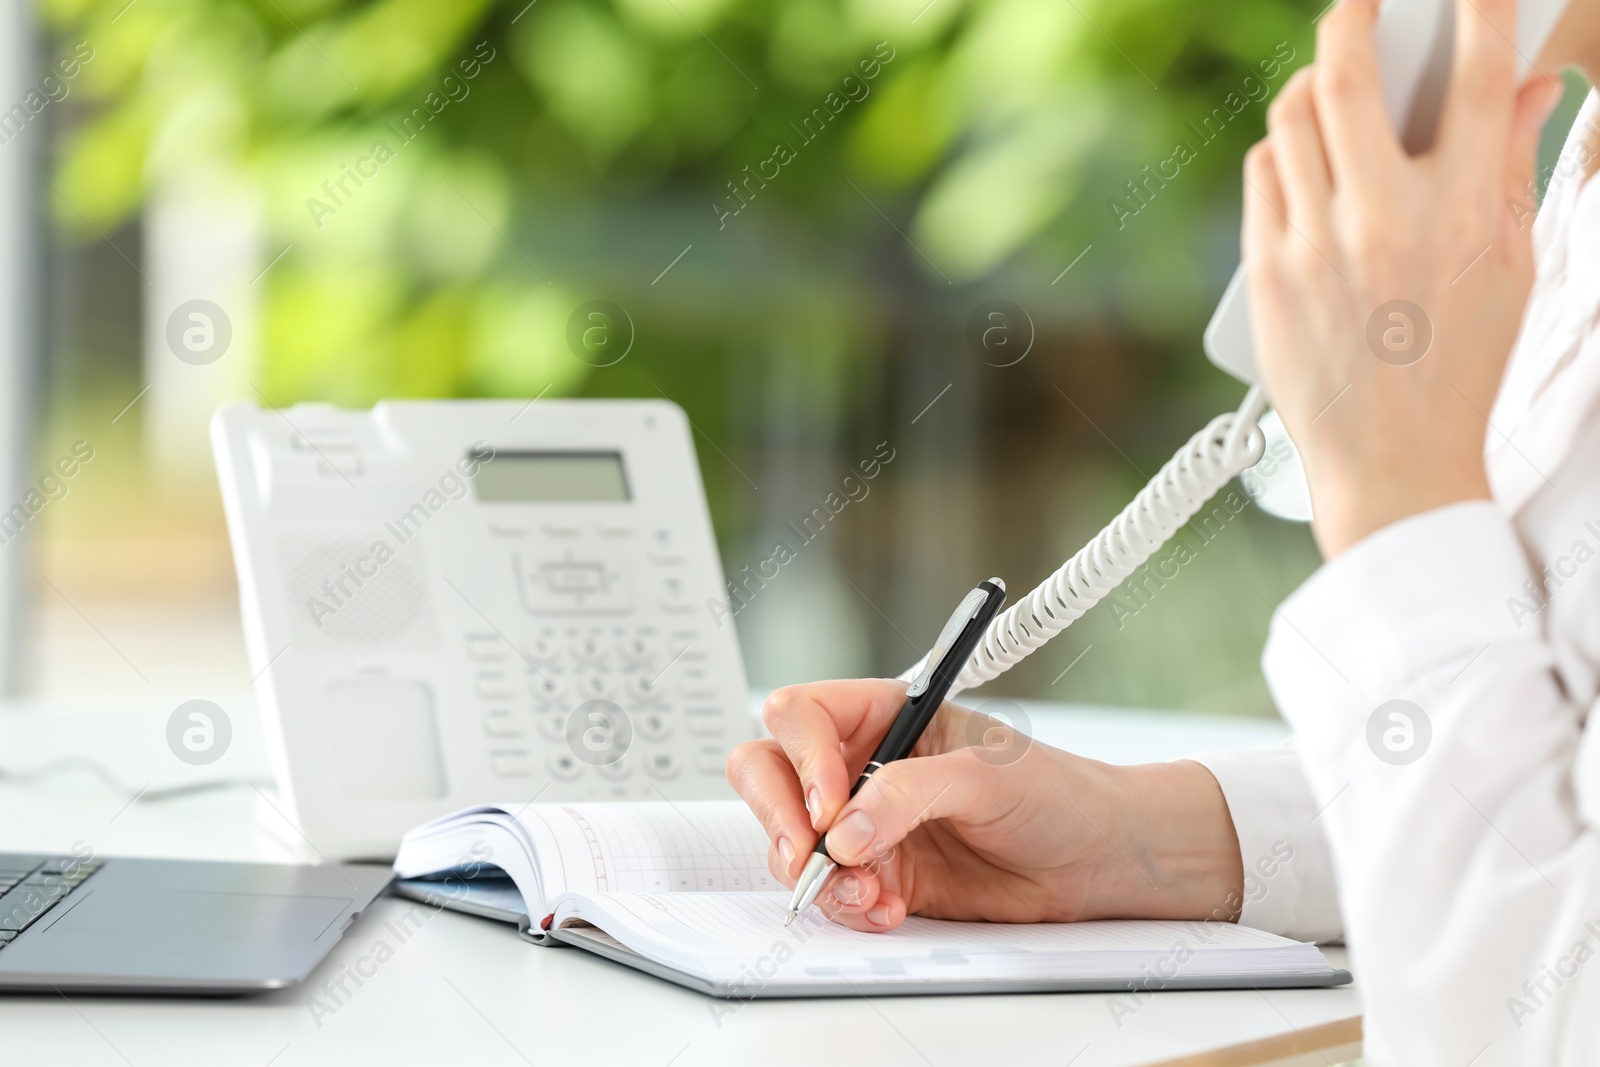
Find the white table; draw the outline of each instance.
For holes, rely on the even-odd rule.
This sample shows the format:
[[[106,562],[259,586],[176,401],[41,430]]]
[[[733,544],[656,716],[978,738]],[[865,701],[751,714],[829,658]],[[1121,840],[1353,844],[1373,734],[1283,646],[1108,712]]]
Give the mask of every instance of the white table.
[[[1229,1045],[1281,1036],[1293,1047],[1298,1033],[1361,1013],[1356,989],[1159,993],[1117,1024],[1104,994],[899,998],[737,1003],[712,1000],[576,951],[529,947],[501,925],[384,898],[357,923],[305,988],[236,1000],[0,996],[5,1061],[117,1067],[178,1067],[189,1064],[289,1067],[318,1064],[613,1064],[649,1067],[715,1064],[812,1066],[836,1055],[877,1066],[997,1063],[1089,1067],[1159,1063]],[[144,699],[121,707],[0,711],[0,767],[11,772],[72,753],[93,755],[133,790],[157,790],[220,777],[247,780],[233,788],[134,804],[89,774],[71,771],[26,784],[0,780],[0,851],[64,851],[83,840],[99,853],[294,861],[305,858],[296,833],[275,807],[250,699],[238,694],[212,694],[233,718],[236,740],[225,757],[207,769],[183,766],[165,750],[164,722],[177,700]],[[1284,734],[1277,722],[1025,704],[1036,737],[1117,762],[1167,758],[1197,749],[1272,740]],[[390,924],[415,907],[427,918],[405,939]],[[1327,1062],[1307,1046],[1301,1060],[1271,1059],[1271,1063]],[[1213,1063],[1269,1063],[1239,1054]]]

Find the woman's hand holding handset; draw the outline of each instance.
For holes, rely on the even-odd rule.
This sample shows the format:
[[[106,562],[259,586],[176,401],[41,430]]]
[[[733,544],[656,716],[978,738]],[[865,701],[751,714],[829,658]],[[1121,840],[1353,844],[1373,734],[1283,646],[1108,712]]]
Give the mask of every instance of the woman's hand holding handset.
[[[1343,0],[1319,21],[1316,64],[1293,75],[1268,111],[1268,137],[1251,149],[1245,164],[1243,246],[1249,270],[1252,331],[1266,390],[1302,456],[1312,497],[1316,539],[1329,559],[1382,526],[1435,507],[1490,496],[1483,456],[1490,413],[1531,290],[1533,261],[1528,209],[1539,130],[1560,96],[1560,82],[1537,75],[1517,84],[1516,0],[1457,0],[1453,76],[1433,147],[1418,156],[1407,155],[1385,113],[1373,32],[1378,0]]]

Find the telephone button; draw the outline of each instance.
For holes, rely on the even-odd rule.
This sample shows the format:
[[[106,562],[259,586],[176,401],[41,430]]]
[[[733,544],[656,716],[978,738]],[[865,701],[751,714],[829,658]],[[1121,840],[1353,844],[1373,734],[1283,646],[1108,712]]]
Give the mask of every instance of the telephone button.
[[[492,537],[516,539],[522,539],[528,535],[528,531],[524,528],[491,522],[487,528],[489,533]]]
[[[519,551],[514,554],[515,573],[524,607],[532,615],[610,613],[627,611],[633,607],[633,594],[627,566],[620,558],[587,555],[580,559],[575,548],[559,551],[563,546],[550,543],[542,553]]]
[[[647,638],[638,634],[622,638],[617,643],[617,654],[624,663],[637,664],[653,658],[654,644]]]
[[[662,780],[669,780],[677,777],[680,772],[681,768],[675,756],[669,752],[652,753],[644,762],[645,771],[650,777]]]
[[[585,765],[574,757],[570,752],[559,752],[551,754],[546,763],[546,769],[553,778],[563,781],[575,781],[582,775]]]
[[[717,737],[725,734],[726,726],[720,709],[713,707],[690,707],[685,709],[685,723],[688,734],[698,737]]]
[[[487,671],[479,670],[475,679],[475,692],[480,699],[492,701],[506,701],[513,697],[509,681],[504,671]]]
[[[497,634],[469,634],[466,639],[466,648],[468,659],[477,663],[499,663],[505,661],[508,651],[506,644]]]
[[[532,773],[532,765],[525,751],[499,751],[490,753],[491,771],[495,776],[505,778],[517,778],[526,777]]]
[[[535,723],[540,735],[551,741],[564,741],[566,734],[566,727],[568,716],[568,712],[557,710],[535,712]]]
[[[509,708],[493,708],[486,713],[484,724],[485,733],[492,738],[501,739],[520,739],[523,735],[523,731],[513,716]]]
[[[663,694],[659,688],[652,685],[650,679],[639,674],[626,679],[623,686],[624,693],[635,705],[646,706],[661,705],[663,698]]]
[[[604,646],[599,636],[594,634],[586,634],[574,637],[569,644],[569,649],[573,657],[578,660],[589,663],[598,663],[604,659]]]
[[[549,635],[542,635],[533,639],[528,645],[528,655],[530,659],[545,663],[554,661],[559,654],[558,642]]]
[[[713,699],[716,695],[716,685],[703,670],[687,673],[678,679],[677,688],[679,695],[687,699],[696,700],[706,700]]]
[[[648,713],[638,716],[636,721],[639,734],[648,741],[663,741],[669,738],[672,733],[671,719],[660,711]]]
[[[696,753],[694,760],[694,768],[697,773],[704,775],[721,775],[724,771],[727,758],[726,753],[720,746],[702,746]]]
[[[620,781],[629,778],[633,774],[632,760],[625,755],[612,762],[596,765],[595,769],[602,777],[612,781]]]
[[[656,591],[657,599],[662,610],[674,612],[683,612],[691,609],[688,587],[683,578],[677,575],[668,575],[658,580]]]
[[[576,684],[576,694],[579,700],[606,699],[611,695],[614,687],[610,678],[604,674],[596,673],[589,673],[578,676]]]
[[[562,676],[547,672],[536,676],[530,680],[530,693],[534,700],[543,705],[549,705],[559,703],[566,700],[568,689]]]

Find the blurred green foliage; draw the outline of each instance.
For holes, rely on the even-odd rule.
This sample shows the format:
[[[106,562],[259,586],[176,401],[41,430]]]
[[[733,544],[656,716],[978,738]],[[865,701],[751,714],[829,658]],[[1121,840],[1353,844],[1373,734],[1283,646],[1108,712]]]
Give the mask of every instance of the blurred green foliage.
[[[1263,121],[1256,104],[1222,149],[1209,148],[1120,231],[1109,201],[1159,159],[1283,41],[1304,52],[1311,34],[1307,8],[1280,0],[1240,0],[1222,7],[1161,0],[931,0],[478,0],[41,0],[56,37],[93,46],[79,86],[92,105],[62,146],[56,176],[58,221],[91,237],[132,218],[151,191],[242,180],[262,198],[272,253],[291,248],[267,278],[264,388],[278,401],[315,397],[363,403],[385,395],[514,394],[578,391],[587,370],[564,351],[565,316],[597,290],[649,307],[674,299],[645,283],[688,243],[698,248],[681,272],[699,279],[699,295],[677,309],[685,323],[701,301],[719,311],[684,328],[686,348],[716,351],[750,330],[822,323],[868,356],[901,302],[881,290],[981,285],[1012,269],[1029,275],[1006,290],[1049,293],[1056,315],[1119,316],[1154,334],[1189,330],[1221,280],[1194,262],[1227,260],[1238,156]],[[735,217],[720,217],[731,190],[782,141],[798,156]],[[795,128],[833,93],[850,97],[848,74],[861,92],[811,144]],[[337,202],[324,191],[382,143],[393,155]],[[1090,242],[1094,282],[1051,291],[1047,280]],[[881,267],[887,230],[879,210],[911,243],[895,252],[903,273]],[[876,51],[893,57],[868,81],[857,66]],[[427,120],[409,141],[399,136],[411,114]]]
[[[898,670],[954,592],[997,570],[1019,584],[1039,579],[1108,519],[1188,434],[1240,394],[1199,356],[1199,333],[1237,258],[1238,161],[1265,124],[1265,100],[1311,52],[1313,0],[1235,0],[1222,6],[1141,0],[40,0],[57,48],[90,45],[56,140],[51,205],[58,231],[94,243],[136,221],[150,198],[231,192],[263,219],[261,364],[251,379],[274,404],[316,399],[360,406],[391,395],[668,395],[691,414],[728,573],[764,555],[777,531],[885,437],[905,451],[878,496],[740,625],[753,680],[778,683],[825,672]],[[1253,665],[1271,607],[1233,579],[1246,566],[1276,595],[1314,565],[1305,532],[1253,514],[1205,554],[1158,603],[1125,626],[1101,611],[1004,680],[1013,694],[1271,711]],[[962,341],[969,313],[996,296],[1024,305],[1039,330],[1032,356],[1014,368],[984,366]],[[631,357],[599,370],[568,350],[568,317],[597,297],[621,303],[639,330]],[[870,645],[870,661],[796,658],[832,628],[835,650]],[[1178,172],[1151,179],[1182,143],[1190,148]]]

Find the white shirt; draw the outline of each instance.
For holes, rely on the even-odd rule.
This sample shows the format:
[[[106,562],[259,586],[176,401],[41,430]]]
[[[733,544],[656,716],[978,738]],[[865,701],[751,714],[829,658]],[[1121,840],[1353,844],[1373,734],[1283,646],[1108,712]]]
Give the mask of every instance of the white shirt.
[[[1585,130],[1600,144],[1600,97],[1589,95],[1534,226],[1538,276],[1491,420],[1486,456],[1494,500],[1448,506],[1403,520],[1375,533],[1319,569],[1275,614],[1262,665],[1276,702],[1295,730],[1294,746],[1200,757],[1221,783],[1237,829],[1247,876],[1242,922],[1303,939],[1346,940],[1363,987],[1367,1062],[1380,1065],[1600,1064],[1600,730],[1584,729],[1600,690],[1600,180],[1584,182]]]

